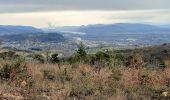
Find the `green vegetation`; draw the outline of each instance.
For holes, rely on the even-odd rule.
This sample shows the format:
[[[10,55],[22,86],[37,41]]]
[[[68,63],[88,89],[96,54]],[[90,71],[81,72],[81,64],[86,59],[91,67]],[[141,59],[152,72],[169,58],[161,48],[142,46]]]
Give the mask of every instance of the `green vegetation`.
[[[58,55],[59,54],[55,53],[51,55],[51,59],[50,59],[52,63],[59,63],[59,60]]]
[[[35,54],[33,57],[33,59],[40,61],[42,63],[46,62],[45,61],[44,57],[43,56],[39,54]]]

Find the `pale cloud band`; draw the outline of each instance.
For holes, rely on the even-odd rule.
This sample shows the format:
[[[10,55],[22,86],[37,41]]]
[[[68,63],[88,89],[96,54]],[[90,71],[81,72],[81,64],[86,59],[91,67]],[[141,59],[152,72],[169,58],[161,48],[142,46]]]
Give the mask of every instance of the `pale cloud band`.
[[[1,24],[6,25],[29,25],[37,27],[47,27],[49,22],[55,25],[56,26],[75,26],[91,24],[102,24],[121,23],[140,23],[159,24],[166,24],[170,23],[170,11],[166,9],[164,10],[127,10],[129,11],[121,10],[114,10],[110,11],[98,10],[76,11],[56,11],[36,12],[29,12],[21,13],[23,12],[17,13],[1,13],[0,16],[0,20]]]
[[[120,23],[124,23],[131,22],[136,23],[165,24],[170,23],[170,0],[0,0],[0,20],[1,24],[8,25],[29,25],[39,27],[47,27],[49,22],[57,26],[68,26],[94,24],[101,24]]]
[[[43,11],[51,11],[76,10],[142,10],[161,9],[170,9],[170,0],[0,0],[0,13],[6,13],[25,12],[33,12],[38,11],[36,12]]]

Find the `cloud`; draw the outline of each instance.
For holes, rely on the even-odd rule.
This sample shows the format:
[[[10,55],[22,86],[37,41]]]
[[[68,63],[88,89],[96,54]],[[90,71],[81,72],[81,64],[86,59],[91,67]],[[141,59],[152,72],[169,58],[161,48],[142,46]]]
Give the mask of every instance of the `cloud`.
[[[146,23],[161,24],[165,24],[170,23],[170,11],[168,10],[132,10],[124,11],[126,10],[108,11],[97,11],[99,10],[93,11],[95,10],[91,11],[90,10],[88,11],[55,11],[37,12],[11,13],[1,13],[0,16],[0,20],[1,24],[8,25],[29,25],[37,27],[48,27],[48,23],[52,23],[52,25],[59,26],[75,26],[91,24],[103,24],[122,23]]]
[[[48,11],[74,10],[140,10],[149,9],[147,10],[154,9],[170,9],[170,0],[0,0],[0,13],[8,13],[23,12]]]

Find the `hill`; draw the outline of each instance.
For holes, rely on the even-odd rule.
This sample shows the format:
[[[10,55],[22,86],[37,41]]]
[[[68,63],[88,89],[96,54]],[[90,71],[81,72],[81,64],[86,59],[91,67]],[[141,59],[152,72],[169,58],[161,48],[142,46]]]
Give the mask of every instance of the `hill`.
[[[33,33],[37,33],[42,32],[42,30],[35,28],[31,26],[20,26],[6,25],[0,25],[0,35],[5,35],[9,34],[7,35],[16,34],[22,34],[20,33],[24,34]]]
[[[18,34],[6,35],[0,36],[0,39],[5,42],[17,42],[15,41],[20,42],[25,41],[40,42],[63,42],[67,39],[65,37],[58,33],[46,33],[40,32],[42,33],[38,32],[40,33],[36,33],[22,34]]]
[[[15,41],[20,42],[25,41],[40,42],[62,42],[66,40],[65,37],[60,34],[56,32],[49,33],[49,32],[47,33],[40,29],[30,26],[14,26],[10,25],[6,26],[5,25],[1,25],[0,28],[0,39],[4,42],[17,42]]]

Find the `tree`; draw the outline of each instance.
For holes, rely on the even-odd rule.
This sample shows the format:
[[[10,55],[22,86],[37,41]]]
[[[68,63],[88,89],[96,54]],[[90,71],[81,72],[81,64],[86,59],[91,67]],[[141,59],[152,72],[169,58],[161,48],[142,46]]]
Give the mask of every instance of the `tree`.
[[[85,58],[87,54],[85,50],[85,45],[84,47],[83,43],[80,43],[78,46],[77,54],[78,58],[81,58],[79,59],[84,58]]]

